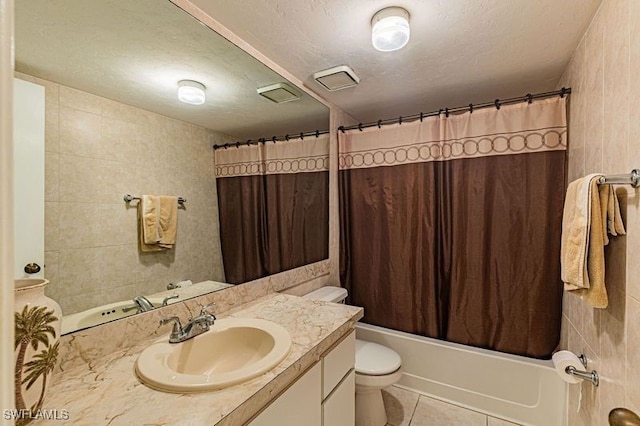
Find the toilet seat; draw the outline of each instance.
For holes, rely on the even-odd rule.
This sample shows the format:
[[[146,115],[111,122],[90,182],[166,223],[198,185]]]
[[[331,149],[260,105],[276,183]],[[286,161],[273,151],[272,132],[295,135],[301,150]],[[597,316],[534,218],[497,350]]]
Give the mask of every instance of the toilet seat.
[[[401,366],[401,358],[395,351],[387,347],[371,342],[364,341],[356,339],[356,353],[355,370],[357,374],[376,376],[388,375],[398,370]]]

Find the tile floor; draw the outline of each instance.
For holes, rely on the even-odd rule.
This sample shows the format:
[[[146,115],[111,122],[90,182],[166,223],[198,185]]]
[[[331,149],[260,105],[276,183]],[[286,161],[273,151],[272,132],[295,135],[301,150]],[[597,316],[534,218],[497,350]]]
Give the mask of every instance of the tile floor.
[[[388,426],[513,426],[516,424],[447,403],[395,386],[392,386],[382,391],[383,398],[388,418]]]

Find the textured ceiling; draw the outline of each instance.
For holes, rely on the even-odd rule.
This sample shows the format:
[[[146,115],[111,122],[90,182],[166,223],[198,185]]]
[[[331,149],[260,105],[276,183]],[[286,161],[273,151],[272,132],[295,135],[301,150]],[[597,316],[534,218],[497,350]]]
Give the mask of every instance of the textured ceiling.
[[[256,88],[285,80],[276,73],[166,0],[16,0],[16,70],[204,127],[245,139],[276,136],[328,128],[328,109],[306,94],[298,101],[281,104],[275,104],[257,95]],[[183,79],[198,80],[206,86],[207,104],[200,106],[183,104],[177,100],[177,82]]]
[[[304,82],[310,88],[363,122],[485,101],[553,89],[599,4],[601,0],[399,0],[392,2],[388,0],[253,0],[250,7],[243,1],[211,0],[190,0],[196,5]],[[370,39],[370,19],[376,11],[386,6],[402,6],[410,12],[411,40],[401,51],[383,53],[373,49]],[[362,81],[358,87],[335,92],[324,91],[311,77],[314,72],[345,63],[352,67]]]

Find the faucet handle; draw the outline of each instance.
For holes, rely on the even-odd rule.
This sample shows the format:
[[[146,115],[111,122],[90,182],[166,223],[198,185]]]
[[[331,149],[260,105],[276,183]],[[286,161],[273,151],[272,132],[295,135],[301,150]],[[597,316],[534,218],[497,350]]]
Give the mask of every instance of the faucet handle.
[[[201,307],[200,315],[212,315],[214,318],[215,320],[215,315],[207,310],[214,307],[217,304],[214,302],[209,304],[208,304]]]
[[[160,326],[173,322],[173,327],[172,334],[181,334],[183,331],[182,326],[180,320],[177,316],[171,316],[173,317],[162,318],[159,323],[160,323]]]

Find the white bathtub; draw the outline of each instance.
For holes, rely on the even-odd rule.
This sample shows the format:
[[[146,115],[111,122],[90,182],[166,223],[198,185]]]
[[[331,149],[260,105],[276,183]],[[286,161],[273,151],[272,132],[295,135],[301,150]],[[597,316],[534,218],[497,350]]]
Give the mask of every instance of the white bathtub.
[[[551,362],[527,358],[438,340],[365,324],[356,324],[357,338],[386,345],[399,353],[402,359],[404,374],[398,385],[426,395],[499,418],[525,425],[548,426],[566,426],[566,401],[567,385],[556,373]]]

